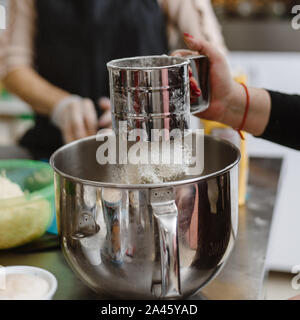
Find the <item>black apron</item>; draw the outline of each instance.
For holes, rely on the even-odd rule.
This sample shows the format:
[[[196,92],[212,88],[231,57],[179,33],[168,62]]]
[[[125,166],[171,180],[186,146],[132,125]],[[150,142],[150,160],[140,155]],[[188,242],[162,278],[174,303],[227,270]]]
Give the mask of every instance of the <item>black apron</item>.
[[[99,116],[98,99],[103,96],[109,96],[109,84],[106,63],[113,59],[133,56],[162,54],[167,52],[167,46],[164,17],[156,0],[36,0],[37,20],[37,34],[35,40],[35,66],[38,73],[53,84],[71,93],[92,99]],[[48,117],[37,114],[35,127],[27,132],[19,143],[28,148],[36,159],[48,159],[53,152],[63,144],[61,132],[50,122]]]

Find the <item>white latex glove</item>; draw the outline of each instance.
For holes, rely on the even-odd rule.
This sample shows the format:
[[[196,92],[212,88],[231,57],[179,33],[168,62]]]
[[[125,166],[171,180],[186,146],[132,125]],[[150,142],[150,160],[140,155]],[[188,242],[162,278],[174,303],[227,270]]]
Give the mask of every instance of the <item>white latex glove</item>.
[[[82,98],[75,95],[71,95],[61,100],[55,107],[52,113],[51,118],[52,122],[59,128],[61,129],[64,141],[68,143],[73,141],[79,139],[96,134],[97,130],[97,115],[94,106],[93,102],[89,99]]]
[[[99,127],[104,128],[111,128],[112,124],[111,107],[110,99],[106,97],[103,97],[99,99],[99,105],[103,113],[99,120]]]

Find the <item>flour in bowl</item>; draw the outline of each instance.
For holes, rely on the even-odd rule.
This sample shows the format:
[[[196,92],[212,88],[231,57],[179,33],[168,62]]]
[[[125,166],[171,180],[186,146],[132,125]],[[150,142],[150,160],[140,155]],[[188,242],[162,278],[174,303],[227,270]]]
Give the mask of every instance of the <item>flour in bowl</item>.
[[[150,156],[156,159],[160,159],[158,163],[152,164],[132,164],[130,163],[121,167],[116,167],[113,172],[114,180],[117,181],[121,179],[120,183],[129,184],[159,184],[165,182],[175,181],[183,178],[189,174],[189,168],[193,161],[192,149],[189,145],[185,145],[184,148],[178,142],[178,145],[174,144],[171,144],[171,150],[164,149],[156,151],[154,150],[149,151],[148,156],[150,159]],[[174,159],[177,155],[175,151],[180,149],[178,148],[182,148],[180,155],[185,154],[185,159],[179,164],[175,163]],[[167,159],[170,155],[170,163],[166,164],[168,162],[163,162],[162,159]]]
[[[24,194],[19,185],[15,183],[14,183],[7,178],[6,177],[4,173],[1,175],[0,176],[0,200],[2,199],[6,199],[18,197],[23,196]]]
[[[0,289],[0,300],[36,300],[43,299],[49,291],[49,285],[47,281],[40,277],[32,275],[24,274],[7,274],[5,284],[5,289]]]

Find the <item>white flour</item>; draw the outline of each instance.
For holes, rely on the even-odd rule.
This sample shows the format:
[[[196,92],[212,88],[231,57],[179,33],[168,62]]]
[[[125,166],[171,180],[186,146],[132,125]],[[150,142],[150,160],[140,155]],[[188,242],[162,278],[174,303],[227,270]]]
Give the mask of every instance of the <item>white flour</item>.
[[[49,285],[47,281],[37,276],[22,274],[8,274],[6,277],[6,289],[0,289],[0,300],[37,300],[41,299],[48,293],[49,289]]]
[[[129,164],[125,165],[121,168],[115,169],[113,174],[117,182],[121,177],[121,183],[128,184],[156,184],[173,181],[180,179],[189,174],[189,167],[192,162],[192,151],[189,146],[185,145],[183,150],[181,151],[185,153],[185,160],[180,164],[175,164],[172,158],[169,164],[165,164],[162,160],[171,155],[178,156],[174,150],[175,146],[171,146],[171,152],[168,150],[160,152],[151,151],[151,156],[155,158],[160,160],[158,164],[137,164],[139,165]]]
[[[1,174],[3,175],[0,175],[0,200],[3,199],[13,198],[16,197],[23,196],[24,194],[21,189],[19,185],[10,181],[10,180],[5,177],[5,174]]]

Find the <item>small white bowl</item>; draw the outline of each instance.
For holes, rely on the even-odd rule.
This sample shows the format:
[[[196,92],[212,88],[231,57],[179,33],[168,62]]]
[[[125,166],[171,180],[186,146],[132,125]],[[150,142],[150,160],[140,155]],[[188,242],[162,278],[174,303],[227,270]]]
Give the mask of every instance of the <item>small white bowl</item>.
[[[6,275],[17,274],[36,276],[41,278],[48,282],[49,286],[49,290],[48,290],[47,294],[40,298],[40,300],[52,300],[53,297],[57,289],[57,281],[54,275],[46,270],[44,269],[39,268],[30,266],[7,266],[9,267],[5,267],[5,273]]]

